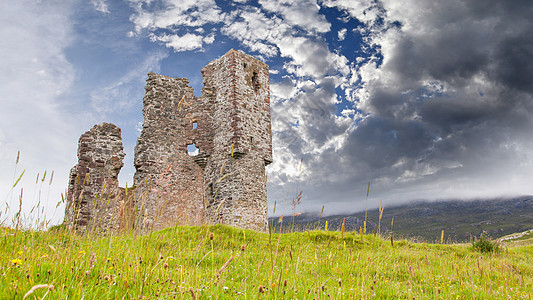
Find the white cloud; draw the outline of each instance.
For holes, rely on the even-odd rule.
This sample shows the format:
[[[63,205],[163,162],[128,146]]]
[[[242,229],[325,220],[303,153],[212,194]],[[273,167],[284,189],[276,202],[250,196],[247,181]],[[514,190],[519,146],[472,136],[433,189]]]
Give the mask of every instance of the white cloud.
[[[281,82],[275,82],[270,84],[271,92],[271,98],[275,99],[274,102],[283,101],[293,98],[296,94],[298,90],[295,84],[295,81],[289,77],[286,76]]]
[[[239,18],[222,29],[223,33],[239,40],[253,51],[257,51],[269,57],[275,56],[279,54],[283,57],[290,58],[290,63],[285,66],[286,71],[293,73],[298,76],[303,77],[309,76],[315,78],[320,78],[330,73],[340,72],[344,75],[349,75],[349,62],[345,57],[339,54],[331,52],[325,42],[310,36],[303,36],[295,29],[291,27],[281,19],[277,17],[268,17],[258,9],[252,8],[238,13]]]
[[[225,25],[221,31],[224,34],[239,40],[253,51],[256,51],[268,57],[272,57],[278,55],[278,50],[275,44],[273,45],[272,41],[277,39],[281,36],[288,34],[290,27],[277,17],[267,18],[258,8],[248,8],[250,9],[237,11],[232,14],[233,20]]]
[[[344,117],[349,117],[351,115],[355,115],[355,110],[353,109],[344,109],[341,111],[341,115],[346,116]]]
[[[225,26],[221,28],[221,33],[236,39],[251,50],[269,57],[280,55],[292,59],[287,69],[293,72],[298,76],[308,76],[319,78],[324,75],[339,72],[344,75],[349,75],[349,62],[344,56],[330,51],[325,43],[314,34],[330,31],[330,25],[323,15],[319,15],[319,7],[316,1],[302,0],[296,2],[283,0],[277,1],[261,1],[262,7],[271,12],[275,12],[281,16],[267,16],[261,9],[253,7],[239,8],[228,14],[222,12],[213,0],[190,1],[178,2],[169,0],[163,3],[163,7],[151,10],[145,7],[150,7],[150,1],[135,2],[137,13],[130,18],[136,26],[138,32],[145,28],[150,30],[152,40],[164,42],[167,47],[172,47],[176,51],[202,50],[204,43],[208,44],[214,42],[214,34],[195,34],[189,33],[183,34],[177,33],[178,29],[193,29],[209,23],[217,23],[224,20]],[[167,30],[172,33],[152,33],[157,29]],[[303,33],[299,28],[306,29]]]
[[[105,0],[91,0],[91,3],[97,11],[101,12],[105,14],[109,14],[110,12],[108,6],[108,5]]]
[[[328,180],[318,175],[313,167],[317,160],[321,160],[325,153],[342,148],[348,135],[352,130],[351,126],[353,119],[341,116],[335,116],[335,106],[336,101],[335,86],[335,78],[328,77],[315,81],[285,77],[282,82],[271,84],[271,98],[273,142],[274,162],[268,167],[270,182],[283,185],[287,182],[293,182],[303,180],[307,182]],[[300,170],[297,166],[302,159],[308,163],[310,167]]]
[[[214,34],[210,34],[210,35],[205,36],[203,40],[204,43],[208,44],[212,44],[215,40],[215,36]]]
[[[35,174],[44,170],[38,168],[46,168],[49,175],[52,170],[56,170],[53,185],[49,187],[49,201],[54,202],[49,208],[53,209],[67,183],[68,170],[75,155],[75,142],[79,128],[76,117],[67,112],[68,103],[58,98],[70,89],[76,73],[63,52],[72,43],[71,22],[71,7],[69,2],[18,1],[3,1],[0,6],[0,35],[3,58],[0,62],[0,87],[4,95],[0,111],[0,126],[3,136],[0,157],[0,162],[3,170],[14,170],[17,151],[22,151],[18,172],[26,167],[26,173],[19,185],[26,189],[23,212],[27,213],[33,204],[30,191],[35,185]],[[9,172],[0,172],[0,190],[2,199],[10,188],[13,173]],[[55,217],[60,217],[63,212],[58,212]]]
[[[214,37],[205,37],[201,35],[197,35],[189,33],[182,36],[176,35],[166,35],[166,34],[158,36],[152,34],[151,37],[152,41],[159,41],[164,43],[166,47],[173,48],[177,52],[189,51],[194,50],[199,50],[203,49],[203,44],[204,42],[208,44],[212,43],[214,41]]]
[[[373,27],[376,22],[378,21],[378,17],[382,15],[380,12],[379,2],[372,0],[360,0],[356,1],[352,0],[324,0],[320,3],[327,7],[335,7],[342,10],[346,10],[352,17],[357,19],[361,22],[369,26]]]
[[[226,16],[220,9],[213,0],[167,0],[162,2],[162,7],[152,7],[152,0],[142,0],[140,1],[130,0],[136,11],[136,13],[129,18],[135,25],[135,30],[137,35],[144,30],[148,30],[148,35],[152,41],[163,42],[166,47],[172,48],[177,52],[196,50],[203,50],[203,44],[212,44],[215,39],[215,32],[205,33],[204,25],[211,23],[219,23],[224,21]],[[195,32],[198,34],[188,33],[182,34],[182,28],[187,28],[190,32]],[[154,33],[159,29],[163,29],[165,33]],[[131,32],[127,34],[133,37],[134,33]]]
[[[288,57],[292,59],[291,63],[294,67],[293,71],[297,76],[304,77],[321,78],[327,75],[334,74],[338,72],[344,75],[348,75],[350,70],[348,60],[342,55],[330,52],[325,42],[302,37],[285,36],[275,41],[280,50],[281,56]]]
[[[291,24],[302,28],[310,32],[324,33],[330,31],[331,24],[326,19],[324,15],[319,14],[320,7],[315,0],[260,0],[259,2],[263,8],[271,12],[281,14],[283,20]]]
[[[344,40],[346,36],[347,30],[346,28],[342,28],[342,29],[338,31],[338,39],[339,41],[343,41]]]
[[[200,27],[208,23],[217,23],[223,21],[224,15],[216,4],[214,0],[169,0],[163,1],[163,7],[157,9],[151,8],[152,0],[138,1],[129,1],[134,4],[137,11],[136,15],[131,16],[131,21],[135,24],[137,33],[144,29],[155,29],[159,28],[170,29],[174,28],[178,26]]]

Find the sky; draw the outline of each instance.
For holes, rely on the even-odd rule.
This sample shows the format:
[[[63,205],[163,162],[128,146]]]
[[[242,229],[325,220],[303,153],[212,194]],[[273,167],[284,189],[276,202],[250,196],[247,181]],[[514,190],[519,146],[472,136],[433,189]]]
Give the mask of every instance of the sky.
[[[233,48],[254,56],[270,66],[271,107],[274,162],[267,167],[269,215],[319,212],[323,205],[325,214],[343,214],[377,207],[380,201],[387,206],[423,199],[430,200],[488,198],[533,194],[533,5],[530,1],[470,0],[147,0],[7,0],[0,3],[0,176],[0,220],[7,224],[19,208],[19,196],[23,188],[21,213],[27,221],[47,219],[54,223],[62,222],[64,207],[60,195],[66,191],[69,169],[77,163],[76,150],[79,136],[96,124],[111,122],[121,127],[126,156],[119,178],[122,186],[131,185],[134,172],[133,150],[142,126],[142,101],[147,72],[187,78],[198,96],[202,92],[201,68]],[[301,190],[302,201],[296,208],[291,205]]]

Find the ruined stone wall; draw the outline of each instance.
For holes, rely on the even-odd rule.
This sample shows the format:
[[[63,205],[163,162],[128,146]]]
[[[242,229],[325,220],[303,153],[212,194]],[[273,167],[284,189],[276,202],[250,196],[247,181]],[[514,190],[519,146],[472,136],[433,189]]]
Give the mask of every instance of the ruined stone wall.
[[[117,228],[123,192],[118,186],[118,174],[123,165],[124,152],[121,137],[121,130],[113,124],[105,123],[96,126],[81,135],[78,144],[78,164],[71,169],[67,197],[67,204],[65,220],[69,228],[80,230],[94,229],[98,231],[105,231]]]
[[[209,153],[212,146],[210,139],[211,120],[205,117],[210,114],[210,105],[196,99],[186,79],[174,78],[149,73],[143,101],[144,106],[143,110],[144,122],[142,132],[135,148],[135,163],[136,171],[134,182],[136,189],[138,210],[140,218],[138,223],[142,228],[157,229],[179,224],[184,225],[197,225],[203,223],[204,207],[203,186],[204,174],[201,163],[197,163],[196,159],[207,159]],[[193,156],[188,154],[187,145],[194,145],[200,149],[200,154]]]
[[[65,220],[73,228],[84,229],[94,223],[99,230],[136,228],[142,230],[155,230],[176,225],[198,225],[206,223],[220,223],[263,231],[267,230],[267,210],[265,166],[272,162],[272,154],[268,65],[239,51],[231,50],[222,57],[212,62],[202,69],[204,84],[201,97],[195,97],[188,80],[149,73],[143,101],[143,129],[136,145],[134,162],[136,169],[133,189],[126,191],[118,187],[117,175],[122,165],[123,151],[119,128],[112,124],[98,125],[80,137],[78,152],[79,162],[71,171],[69,182]],[[191,154],[187,148],[194,146],[199,149]]]
[[[265,166],[272,161],[269,95],[268,66],[258,60],[239,51],[232,50],[225,55],[205,67],[202,71],[204,78],[204,85],[214,90],[216,95],[216,99],[213,110],[214,129],[213,144],[213,153],[206,169],[206,194],[208,199],[206,207],[206,216],[210,222],[226,224],[263,231],[267,229],[266,184]]]

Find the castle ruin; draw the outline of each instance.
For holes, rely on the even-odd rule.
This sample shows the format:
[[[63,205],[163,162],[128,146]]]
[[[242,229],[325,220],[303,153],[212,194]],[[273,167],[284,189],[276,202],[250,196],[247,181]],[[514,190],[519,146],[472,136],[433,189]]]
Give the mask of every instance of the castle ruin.
[[[169,77],[149,72],[143,102],[144,125],[135,149],[135,166],[134,187],[127,190],[119,187],[117,178],[124,156],[119,127],[108,123],[97,125],[80,137],[78,149],[78,164],[71,170],[65,216],[65,222],[71,229],[84,230],[90,227],[102,231],[115,230],[131,226],[147,230],[159,229],[176,225],[198,225],[208,223],[219,223],[262,231],[267,230],[267,211],[265,166],[272,162],[269,80],[268,65],[239,51],[231,50],[220,58],[210,63],[202,69],[203,81],[202,96],[196,97],[186,79]]]

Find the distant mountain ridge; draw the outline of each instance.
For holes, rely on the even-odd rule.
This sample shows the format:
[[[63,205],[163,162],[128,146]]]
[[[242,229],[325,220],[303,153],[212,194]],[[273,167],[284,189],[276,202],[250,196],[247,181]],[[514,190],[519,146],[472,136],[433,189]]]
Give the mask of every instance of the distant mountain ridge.
[[[441,231],[444,230],[445,240],[452,242],[468,242],[472,237],[477,237],[485,231],[492,238],[497,238],[507,235],[528,230],[533,228],[533,195],[519,197],[466,201],[460,200],[438,201],[433,202],[427,201],[416,201],[406,204],[393,207],[385,207],[380,225],[382,233],[390,234],[391,230],[396,235],[411,238],[422,241],[433,242],[440,240]],[[322,217],[316,215],[304,214],[294,217],[294,225],[292,225],[292,216],[286,216],[284,222],[284,231],[316,229],[324,229],[325,221],[328,221],[328,230],[339,230],[344,218],[346,230],[350,231],[357,230],[364,225],[365,211],[343,216],[339,215]],[[367,233],[372,233],[379,223],[379,212],[377,208],[367,212]],[[278,228],[278,218],[269,218],[270,223],[274,228]]]

